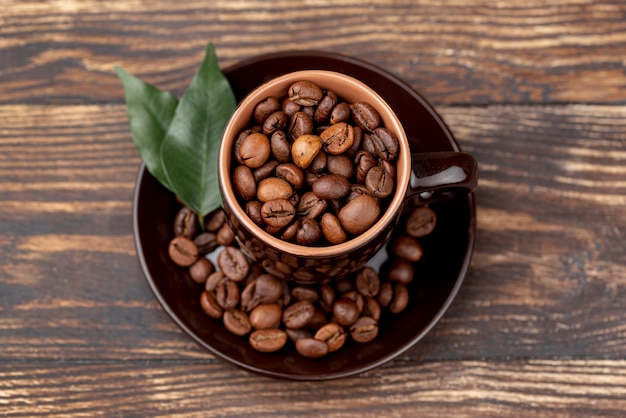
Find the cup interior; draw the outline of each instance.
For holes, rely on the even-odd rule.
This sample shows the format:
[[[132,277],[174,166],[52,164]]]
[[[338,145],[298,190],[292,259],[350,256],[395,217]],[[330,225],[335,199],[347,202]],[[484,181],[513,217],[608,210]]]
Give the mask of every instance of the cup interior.
[[[303,257],[329,257],[347,253],[370,242],[382,231],[397,220],[397,215],[402,207],[410,176],[410,150],[406,134],[400,121],[393,109],[376,91],[357,79],[338,72],[321,70],[305,70],[290,73],[277,77],[259,86],[248,95],[240,103],[231,118],[225,130],[219,152],[219,182],[224,202],[229,206],[238,222],[251,231],[267,245],[285,253]],[[400,147],[396,163],[397,175],[394,195],[377,222],[365,232],[341,244],[318,247],[308,247],[284,241],[269,234],[255,224],[247,215],[237,200],[231,181],[233,165],[232,151],[239,132],[249,128],[255,106],[270,95],[280,99],[286,96],[290,85],[300,80],[307,80],[315,83],[323,89],[335,92],[339,98],[348,103],[367,102],[375,108],[381,117],[382,125],[394,132],[398,138]]]

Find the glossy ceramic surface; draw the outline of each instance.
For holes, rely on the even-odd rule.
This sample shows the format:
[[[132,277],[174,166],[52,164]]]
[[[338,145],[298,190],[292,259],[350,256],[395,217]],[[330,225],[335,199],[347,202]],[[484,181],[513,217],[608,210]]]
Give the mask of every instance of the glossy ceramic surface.
[[[249,371],[272,377],[299,380],[323,380],[348,376],[372,369],[402,354],[425,336],[441,318],[454,299],[466,274],[473,248],[475,233],[475,206],[473,194],[457,196],[431,205],[438,217],[437,227],[431,235],[423,239],[424,257],[415,265],[419,279],[410,284],[411,302],[408,308],[400,314],[381,320],[380,333],[377,339],[367,344],[352,343],[320,360],[305,359],[290,348],[271,354],[259,353],[249,346],[246,338],[239,338],[229,333],[220,322],[207,317],[199,306],[200,287],[189,278],[185,269],[176,266],[167,257],[167,246],[173,235],[173,219],[179,207],[174,196],[161,186],[142,166],[138,175],[134,199],[133,217],[135,240],[139,260],[147,281],[160,304],[177,325],[203,348],[221,360]],[[459,151],[459,147],[448,128],[425,99],[407,85],[383,70],[353,58],[322,52],[296,51],[255,57],[223,70],[240,100],[260,84],[279,75],[304,69],[323,69],[345,73],[373,87],[394,109],[406,131],[412,152]],[[388,259],[386,249],[382,248],[370,261],[374,267],[383,268]]]

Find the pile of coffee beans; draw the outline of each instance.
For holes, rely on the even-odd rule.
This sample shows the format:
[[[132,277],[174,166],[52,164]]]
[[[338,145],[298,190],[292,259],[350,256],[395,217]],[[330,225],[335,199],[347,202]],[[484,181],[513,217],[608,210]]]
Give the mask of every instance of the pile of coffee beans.
[[[381,117],[372,105],[365,102],[347,103],[331,91],[325,91],[311,81],[303,80],[290,85],[287,96],[281,98],[267,97],[256,105],[251,116],[251,125],[239,133],[233,148],[233,157],[236,162],[233,172],[233,186],[243,208],[253,222],[272,235],[299,245],[332,245],[341,243],[369,229],[385,210],[395,190],[396,162],[400,146],[396,134],[382,125]]]
[[[422,258],[423,249],[419,239],[431,233],[436,223],[436,214],[428,207],[415,208],[400,226],[403,232],[396,234],[388,246],[390,258],[382,274],[369,266],[365,266],[349,277],[316,285],[307,285],[281,280],[264,271],[259,263],[252,263],[236,245],[221,208],[205,220],[205,232],[201,232],[196,215],[183,206],[176,216],[174,226],[175,237],[169,244],[169,254],[173,262],[187,268],[190,278],[201,286],[199,298],[202,309],[210,317],[221,321],[226,329],[235,335],[247,338],[251,346],[261,352],[274,352],[292,347],[304,357],[319,358],[338,350],[348,342],[367,343],[377,337],[382,316],[401,313],[408,305],[411,298],[407,286],[416,278],[415,264]],[[206,257],[208,253],[216,254],[216,265]]]

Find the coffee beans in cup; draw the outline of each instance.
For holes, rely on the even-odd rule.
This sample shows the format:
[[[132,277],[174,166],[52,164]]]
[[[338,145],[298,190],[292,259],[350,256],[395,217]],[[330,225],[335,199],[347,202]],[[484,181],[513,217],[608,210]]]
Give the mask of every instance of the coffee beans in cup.
[[[284,97],[268,97],[257,103],[250,117],[250,125],[240,132],[233,147],[233,159],[232,182],[241,206],[255,224],[272,235],[299,245],[322,246],[339,244],[361,234],[374,225],[386,208],[395,191],[396,162],[399,150],[398,136],[383,125],[380,116],[374,107],[364,102],[348,103],[332,91],[326,91],[309,80],[299,80],[291,85]]]

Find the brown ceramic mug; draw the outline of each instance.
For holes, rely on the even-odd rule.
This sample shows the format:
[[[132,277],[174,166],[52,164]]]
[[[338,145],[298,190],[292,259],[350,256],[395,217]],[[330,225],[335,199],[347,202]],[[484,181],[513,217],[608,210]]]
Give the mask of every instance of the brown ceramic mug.
[[[237,107],[225,129],[220,148],[218,173],[223,205],[230,225],[242,250],[253,260],[260,262],[267,271],[283,279],[309,283],[343,277],[363,266],[389,239],[403,211],[414,206],[456,193],[468,193],[475,189],[478,177],[477,163],[471,155],[460,152],[412,153],[403,127],[393,110],[372,88],[349,76],[336,72],[320,70],[308,70],[290,73],[271,80],[253,90]],[[240,132],[249,127],[255,106],[269,96],[281,98],[286,96],[288,89],[295,81],[308,80],[327,90],[333,91],[343,100],[349,103],[366,102],[373,106],[381,117],[382,125],[394,132],[399,139],[399,151],[396,163],[396,189],[386,209],[375,224],[363,233],[341,244],[322,246],[304,246],[284,241],[264,231],[250,219],[238,201],[232,184],[233,162],[233,147]]]

